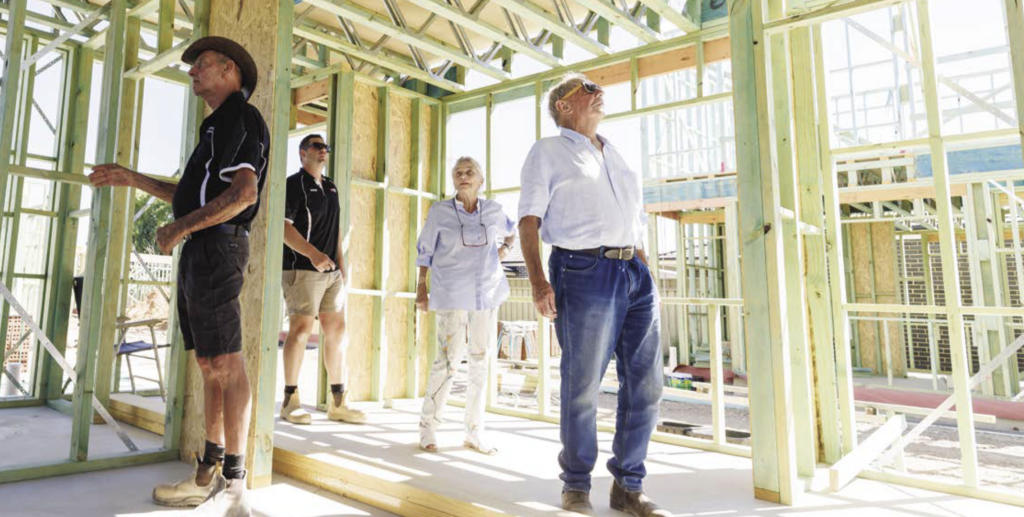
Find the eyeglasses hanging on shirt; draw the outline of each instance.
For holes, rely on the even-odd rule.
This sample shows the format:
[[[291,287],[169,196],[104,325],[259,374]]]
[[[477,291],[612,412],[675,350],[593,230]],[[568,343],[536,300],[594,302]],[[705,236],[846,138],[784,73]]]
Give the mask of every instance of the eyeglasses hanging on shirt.
[[[458,209],[455,198],[452,198],[452,203],[455,214],[460,225],[460,231],[464,247],[482,247],[488,245],[488,239],[486,227],[483,223],[482,212],[482,201],[478,201],[477,212],[480,218],[479,225],[471,224],[468,231],[468,239],[467,236],[467,228],[458,214]]]

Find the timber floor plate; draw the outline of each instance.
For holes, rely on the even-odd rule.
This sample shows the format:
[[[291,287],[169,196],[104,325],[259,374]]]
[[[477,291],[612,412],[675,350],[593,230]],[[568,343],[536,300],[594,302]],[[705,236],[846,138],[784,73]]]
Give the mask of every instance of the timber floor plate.
[[[367,425],[340,424],[326,420],[325,414],[308,407],[314,418],[312,426],[297,426],[278,419],[275,432],[274,471],[406,517],[473,517],[482,516],[561,517],[573,515],[558,509],[561,485],[556,457],[560,448],[557,425],[494,414],[486,415],[489,440],[501,450],[497,456],[487,456],[462,448],[462,410],[450,407],[438,436],[440,452],[429,454],[418,449],[418,401],[398,401],[391,410],[359,403],[368,413]],[[749,459],[651,442],[645,484],[646,493],[677,516],[806,516],[841,517],[869,515],[873,517],[904,516],[1021,516],[1024,512],[1020,508],[866,480],[856,480],[838,494],[806,493],[797,507],[785,507],[753,499],[751,463]],[[608,507],[607,495],[612,480],[604,465],[610,455],[612,434],[600,433],[599,438],[600,456],[595,469],[592,501],[599,516],[623,516]]]
[[[6,468],[22,465],[66,460],[69,456],[72,430],[72,418],[62,412],[43,406],[35,407],[0,409],[0,468]],[[129,452],[110,427],[104,424],[95,424],[91,427],[89,449],[91,456],[97,456]],[[125,425],[121,426],[140,449],[151,449],[161,447],[163,443],[162,436]]]
[[[154,484],[182,478],[191,472],[191,466],[175,461],[112,470],[57,477],[0,485],[0,515],[12,517],[186,517],[192,512],[158,506],[151,502],[150,495]],[[271,486],[251,492],[254,517],[393,517],[393,514],[352,501],[283,476],[275,475]]]

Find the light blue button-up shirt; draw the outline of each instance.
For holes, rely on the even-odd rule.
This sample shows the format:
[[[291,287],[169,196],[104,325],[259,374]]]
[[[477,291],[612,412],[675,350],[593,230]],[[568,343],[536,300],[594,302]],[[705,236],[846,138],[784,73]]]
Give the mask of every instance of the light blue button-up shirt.
[[[515,233],[515,223],[505,213],[499,202],[480,198],[475,212],[471,214],[464,209],[462,202],[451,198],[433,204],[417,243],[417,266],[429,267],[432,275],[429,302],[430,310],[482,310],[498,308],[508,297],[510,290],[499,260],[498,249],[503,239]],[[473,246],[485,242],[485,246]]]
[[[541,237],[545,243],[567,249],[588,249],[603,246],[621,247],[630,245],[641,247],[646,228],[647,217],[644,211],[641,176],[627,165],[621,155],[604,137],[598,136],[603,145],[603,152],[598,150],[586,136],[562,127],[560,136],[544,138],[534,144],[522,168],[519,217],[536,216],[541,219]]]

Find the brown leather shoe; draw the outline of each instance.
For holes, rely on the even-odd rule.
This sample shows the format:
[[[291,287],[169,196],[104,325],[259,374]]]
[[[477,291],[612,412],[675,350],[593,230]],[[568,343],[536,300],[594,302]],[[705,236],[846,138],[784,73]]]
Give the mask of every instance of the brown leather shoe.
[[[610,507],[615,510],[623,512],[636,517],[672,517],[672,513],[666,510],[661,509],[649,498],[640,491],[633,492],[625,490],[617,482],[613,482],[610,497]]]
[[[593,515],[593,508],[589,500],[589,493],[587,492],[572,490],[562,491],[562,509],[584,515]]]

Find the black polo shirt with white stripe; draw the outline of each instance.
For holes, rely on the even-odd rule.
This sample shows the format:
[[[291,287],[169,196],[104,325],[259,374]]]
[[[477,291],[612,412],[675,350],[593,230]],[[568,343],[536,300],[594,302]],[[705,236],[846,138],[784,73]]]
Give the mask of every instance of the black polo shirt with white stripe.
[[[262,191],[269,155],[270,135],[266,124],[258,109],[248,103],[240,92],[234,92],[201,124],[199,141],[187,164],[173,196],[172,205],[174,217],[178,219],[200,208],[217,197],[229,188],[235,171],[248,168],[256,172],[258,181],[258,191]],[[259,200],[225,223],[248,227],[257,214],[259,204]]]
[[[337,264],[339,261],[337,255],[340,219],[340,208],[337,186],[328,178],[322,175],[320,184],[305,168],[288,178],[286,184],[285,219],[291,223],[303,238]],[[317,271],[308,258],[285,245],[282,266],[282,270],[302,270]]]

